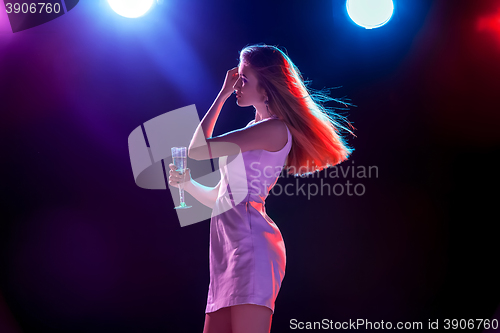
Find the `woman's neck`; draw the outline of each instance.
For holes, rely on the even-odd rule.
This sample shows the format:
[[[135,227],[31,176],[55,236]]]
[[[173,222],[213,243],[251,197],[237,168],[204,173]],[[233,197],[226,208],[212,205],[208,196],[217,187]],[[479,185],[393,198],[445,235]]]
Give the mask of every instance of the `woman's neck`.
[[[260,113],[256,112],[255,119],[255,123],[262,120],[262,119],[266,119],[271,117],[275,117],[273,115],[267,114],[263,116]]]

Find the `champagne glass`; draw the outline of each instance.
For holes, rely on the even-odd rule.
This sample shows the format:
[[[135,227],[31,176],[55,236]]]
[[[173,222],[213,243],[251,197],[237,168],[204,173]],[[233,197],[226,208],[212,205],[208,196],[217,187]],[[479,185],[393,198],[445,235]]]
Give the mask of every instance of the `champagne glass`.
[[[186,171],[187,165],[187,147],[172,147],[171,150],[172,155],[173,163],[176,167],[177,171],[182,175]],[[184,200],[184,183],[181,183],[179,187],[180,199],[180,205],[173,209],[185,209],[193,207],[191,206],[187,206]]]

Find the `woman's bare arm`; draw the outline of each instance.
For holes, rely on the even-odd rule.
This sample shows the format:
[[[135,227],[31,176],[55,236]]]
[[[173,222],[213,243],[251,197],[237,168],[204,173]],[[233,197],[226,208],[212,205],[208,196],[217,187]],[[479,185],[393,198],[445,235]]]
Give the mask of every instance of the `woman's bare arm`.
[[[223,105],[232,93],[234,89],[233,87],[238,77],[238,67],[235,67],[227,71],[225,81],[223,87],[217,96],[214,102],[196,129],[188,149],[188,155],[191,157],[192,150],[196,148],[203,150],[207,150],[207,155],[210,156],[210,148],[207,144],[206,139],[212,136],[214,127]]]
[[[267,150],[273,152],[278,151],[287,143],[287,133],[286,128],[280,119],[272,119],[264,122],[260,122],[216,137],[212,137],[214,127],[220,113],[222,107],[227,99],[231,94],[238,76],[238,66],[227,72],[223,88],[219,93],[214,102],[196,129],[188,149],[188,155],[191,159],[200,160],[211,159],[224,156],[236,155],[246,151],[261,149]]]
[[[171,186],[179,188],[182,185],[184,189],[189,193],[197,200],[206,206],[213,209],[216,199],[217,199],[221,181],[214,187],[208,187],[201,184],[192,179],[190,169],[186,167],[186,171],[181,175],[173,163],[169,163],[169,170],[170,168],[168,182]]]
[[[272,152],[278,151],[284,147],[288,139],[287,130],[285,124],[280,119],[269,119],[246,127],[229,132],[219,136],[205,139],[205,145],[195,146],[190,146],[188,154],[190,158],[197,160],[203,160],[225,156],[236,155],[246,151],[262,149]]]

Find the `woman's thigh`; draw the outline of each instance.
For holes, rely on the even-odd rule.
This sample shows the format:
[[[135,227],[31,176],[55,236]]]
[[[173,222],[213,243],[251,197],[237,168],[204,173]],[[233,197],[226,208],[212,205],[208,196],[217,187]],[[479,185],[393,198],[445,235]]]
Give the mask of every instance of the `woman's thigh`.
[[[224,307],[212,313],[206,313],[203,333],[232,333],[231,328],[231,307]]]
[[[272,319],[272,310],[264,306],[252,304],[243,304],[239,305],[231,306],[231,315],[232,333],[269,333],[270,331]]]

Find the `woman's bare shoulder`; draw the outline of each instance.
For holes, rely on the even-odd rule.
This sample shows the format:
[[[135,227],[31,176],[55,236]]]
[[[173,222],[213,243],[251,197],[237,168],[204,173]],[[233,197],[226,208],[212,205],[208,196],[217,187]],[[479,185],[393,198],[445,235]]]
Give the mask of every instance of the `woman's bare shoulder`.
[[[274,118],[272,119],[268,119],[261,121],[256,122],[253,120],[247,125],[246,129],[250,129],[253,133],[252,138],[255,145],[259,146],[259,148],[253,148],[256,149],[261,149],[269,151],[274,152],[281,150],[286,144],[288,140],[288,135],[285,124],[282,120]]]
[[[272,141],[269,145],[270,149],[266,149],[266,150],[274,152],[281,150],[287,144],[288,140],[288,132],[285,124],[282,120],[278,119],[270,119],[265,122],[269,124],[270,130],[268,133],[270,141]]]

